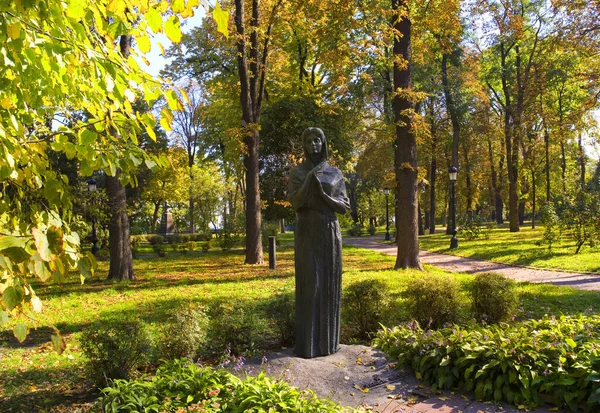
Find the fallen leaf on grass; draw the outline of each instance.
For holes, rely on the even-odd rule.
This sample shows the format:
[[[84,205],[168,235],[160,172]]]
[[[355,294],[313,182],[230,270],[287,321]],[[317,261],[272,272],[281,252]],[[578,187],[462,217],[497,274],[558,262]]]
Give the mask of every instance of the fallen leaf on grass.
[[[394,385],[389,384],[385,386],[387,390],[391,391],[395,390],[396,386]]]

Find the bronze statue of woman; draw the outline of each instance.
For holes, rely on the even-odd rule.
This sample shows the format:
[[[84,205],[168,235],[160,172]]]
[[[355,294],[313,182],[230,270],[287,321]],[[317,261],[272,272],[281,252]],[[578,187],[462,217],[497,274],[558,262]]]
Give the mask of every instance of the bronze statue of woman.
[[[302,133],[304,161],[290,172],[288,193],[289,199],[296,212],[295,241],[296,321],[296,337],[295,354],[304,358],[311,358],[336,353],[339,349],[342,258],[342,241],[340,227],[335,213],[346,213],[350,208],[343,176],[340,170],[327,164],[327,143],[323,130],[311,126]]]

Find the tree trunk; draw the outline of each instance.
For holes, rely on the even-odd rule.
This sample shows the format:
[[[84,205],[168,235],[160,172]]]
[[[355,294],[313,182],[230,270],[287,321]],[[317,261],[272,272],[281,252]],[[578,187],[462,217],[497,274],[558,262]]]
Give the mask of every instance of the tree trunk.
[[[259,57],[258,44],[259,6],[258,0],[252,0],[252,11],[249,58],[247,54],[244,15],[244,0],[235,0],[235,24],[237,32],[237,59],[240,84],[240,100],[242,112],[242,126],[245,130],[243,140],[245,148],[244,163],[246,175],[246,200],[245,204],[246,220],[246,264],[260,264],[264,263],[261,237],[261,221],[259,171],[259,134],[258,129],[264,85],[266,58],[268,47],[268,33],[262,58]]]
[[[531,172],[532,178],[532,224],[531,228],[535,230],[536,208],[536,195],[537,197],[536,190],[536,182],[535,171],[533,168]]]
[[[156,233],[157,232],[156,225],[157,221],[158,223],[158,215],[160,207],[163,202],[163,200],[161,200],[157,202],[154,202],[154,208],[152,222],[152,233]]]
[[[126,196],[125,188],[120,182],[118,178],[122,171],[118,170],[116,176],[106,176],[106,191],[108,199],[110,215],[109,234],[110,267],[109,268],[108,279],[126,280],[130,280],[134,279],[131,248],[130,243],[129,221],[127,213]]]
[[[417,156],[416,140],[411,127],[411,120],[412,102],[406,97],[396,93],[393,98],[394,118],[396,126],[395,152],[396,202],[396,231],[397,239],[403,239],[398,244],[395,268],[410,268],[423,269],[419,257],[418,230]],[[398,34],[394,36],[393,55],[395,61],[393,72],[394,90],[401,90],[409,92],[411,87],[411,20],[405,15],[408,10],[407,0],[392,0],[392,6],[394,13],[391,23]]]
[[[446,102],[446,107],[451,120],[453,136],[452,153],[452,165],[459,169],[459,158],[458,154],[460,135],[460,125],[458,115],[451,92],[448,81],[447,70],[447,62],[448,56],[445,52],[442,57],[441,70],[443,90]]]
[[[583,193],[585,190],[585,175],[586,171],[585,167],[586,161],[585,154],[582,141],[582,136],[581,131],[578,136],[578,158],[580,169],[580,188]]]
[[[259,178],[258,131],[254,131],[245,138],[245,145],[248,150],[248,154],[244,156],[244,164],[247,172],[246,201],[246,264],[263,264],[263,253],[261,235],[261,216],[260,199]]]
[[[424,212],[424,230],[430,229],[430,211],[426,210]]]
[[[423,223],[423,218],[421,213],[420,204],[418,206],[418,235],[424,235],[425,233]]]
[[[106,176],[106,189],[108,200],[110,217],[109,230],[109,251],[110,261],[108,279],[126,280],[130,280],[134,279],[131,245],[130,244],[130,230],[129,221],[127,213],[126,196],[125,188],[118,179],[122,171],[118,168],[115,176]],[[132,38],[131,34],[120,37],[120,52],[125,59],[129,56]]]
[[[544,137],[545,139],[545,166],[546,188],[546,202],[550,202],[551,197],[550,174],[549,151],[549,133],[547,129],[546,129]]]
[[[432,135],[432,147],[430,169],[430,199],[429,222],[429,233],[434,235],[435,231],[436,203],[436,187],[437,165],[436,153],[437,141],[437,134],[435,128],[433,127],[434,121],[434,105],[431,101]]]
[[[505,98],[504,113],[504,130],[505,146],[509,187],[509,212],[510,232],[519,232],[518,211],[518,190],[517,186],[518,172],[518,145],[512,145],[515,143],[516,133],[514,133],[515,125],[510,123],[513,118],[513,106],[511,100],[511,91],[508,82],[508,75],[509,71],[507,59],[508,53],[505,49],[504,43],[500,43],[500,48],[502,73],[501,75],[502,87]]]
[[[464,169],[465,183],[466,207],[466,214],[470,219],[473,214],[473,192],[471,172],[471,167],[469,153],[469,142],[467,136],[465,136],[463,142]]]
[[[347,190],[351,208],[350,213],[354,223],[357,224],[359,219],[358,214],[358,199],[357,191],[358,179],[357,175],[353,173],[349,176]]]

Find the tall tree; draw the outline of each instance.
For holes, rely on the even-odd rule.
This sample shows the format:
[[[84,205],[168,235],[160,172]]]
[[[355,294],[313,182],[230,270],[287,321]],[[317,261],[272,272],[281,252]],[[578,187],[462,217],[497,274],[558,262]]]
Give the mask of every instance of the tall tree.
[[[397,255],[395,268],[410,268],[423,269],[419,256],[418,232],[417,153],[416,139],[412,127],[413,105],[411,99],[411,24],[408,2],[404,0],[392,0],[392,8],[394,13],[392,19],[392,26],[394,31],[393,42],[393,81],[394,87],[393,102],[396,137],[394,143],[395,153],[394,162],[396,181],[396,232],[399,239],[397,246]]]
[[[260,5],[258,0],[251,0],[251,17],[248,23],[245,13],[245,0],[235,0],[235,12],[234,17],[237,34],[237,53],[238,72],[240,83],[240,100],[242,112],[242,126],[244,130],[244,164],[246,172],[246,264],[263,264],[263,254],[261,238],[261,210],[259,176],[259,147],[260,143],[259,126],[264,96],[266,76],[268,71],[267,60],[271,43],[271,34],[277,12],[282,0],[277,0],[270,11],[267,21],[262,46],[259,42],[259,35],[261,19],[260,12]],[[248,26],[250,33],[249,46],[246,33]]]
[[[122,171],[119,167],[115,175],[106,175],[106,191],[108,199],[110,219],[109,226],[109,244],[110,262],[108,275],[107,279],[130,280],[134,279],[133,262],[130,240],[130,228],[129,219],[127,211],[127,203],[125,186],[121,183],[120,178]],[[125,60],[130,56],[131,43],[134,38],[130,35],[121,35],[119,43],[120,52]]]

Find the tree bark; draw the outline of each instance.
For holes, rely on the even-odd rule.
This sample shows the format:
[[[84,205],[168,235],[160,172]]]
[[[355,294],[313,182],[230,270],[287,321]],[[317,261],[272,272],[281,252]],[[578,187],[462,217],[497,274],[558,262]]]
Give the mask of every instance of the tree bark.
[[[546,202],[550,202],[551,196],[550,172],[549,155],[549,133],[546,127],[544,138],[545,142],[545,167],[546,189]]]
[[[400,96],[399,91],[409,92],[411,87],[411,21],[408,16],[408,4],[406,0],[392,0],[392,6],[394,13],[392,24],[396,32],[393,45],[394,65],[393,73],[394,91],[393,107],[396,133],[395,146],[396,208],[396,229],[397,239],[403,241],[398,243],[395,268],[410,268],[423,269],[419,256],[418,231],[417,155],[416,140],[411,126],[412,118],[412,102],[405,96]],[[398,60],[406,64],[400,67]]]
[[[244,0],[235,0],[235,24],[237,32],[237,55],[238,71],[240,82],[240,100],[242,112],[242,127],[245,128],[243,142],[246,150],[244,156],[244,164],[246,172],[246,200],[245,204],[246,220],[246,256],[245,263],[250,264],[260,264],[264,263],[261,237],[261,219],[259,173],[259,146],[260,138],[258,130],[258,126],[260,119],[260,110],[264,85],[266,54],[267,50],[265,50],[263,57],[259,60],[258,39],[259,11],[258,0],[252,0],[252,12],[249,56],[247,56],[246,44]],[[268,38],[264,49],[268,49]]]
[[[430,199],[429,222],[429,234],[435,234],[436,201],[436,187],[437,165],[436,153],[437,145],[437,131],[435,127],[435,116],[434,103],[432,100],[430,109],[431,113],[431,125],[432,143],[431,152],[430,175]]]
[[[110,262],[108,279],[127,280],[132,280],[134,277],[130,239],[129,221],[127,213],[126,196],[125,188],[119,181],[120,170],[118,170],[116,176],[106,176],[106,190],[108,199],[110,215],[109,232],[109,240]]]
[[[130,228],[127,210],[125,188],[118,179],[122,171],[118,168],[115,176],[106,176],[106,189],[108,200],[110,216],[109,231],[109,251],[110,261],[108,279],[126,280],[130,280],[134,279],[131,245],[130,244]],[[120,37],[120,52],[125,59],[129,56],[132,38],[131,34]]]

